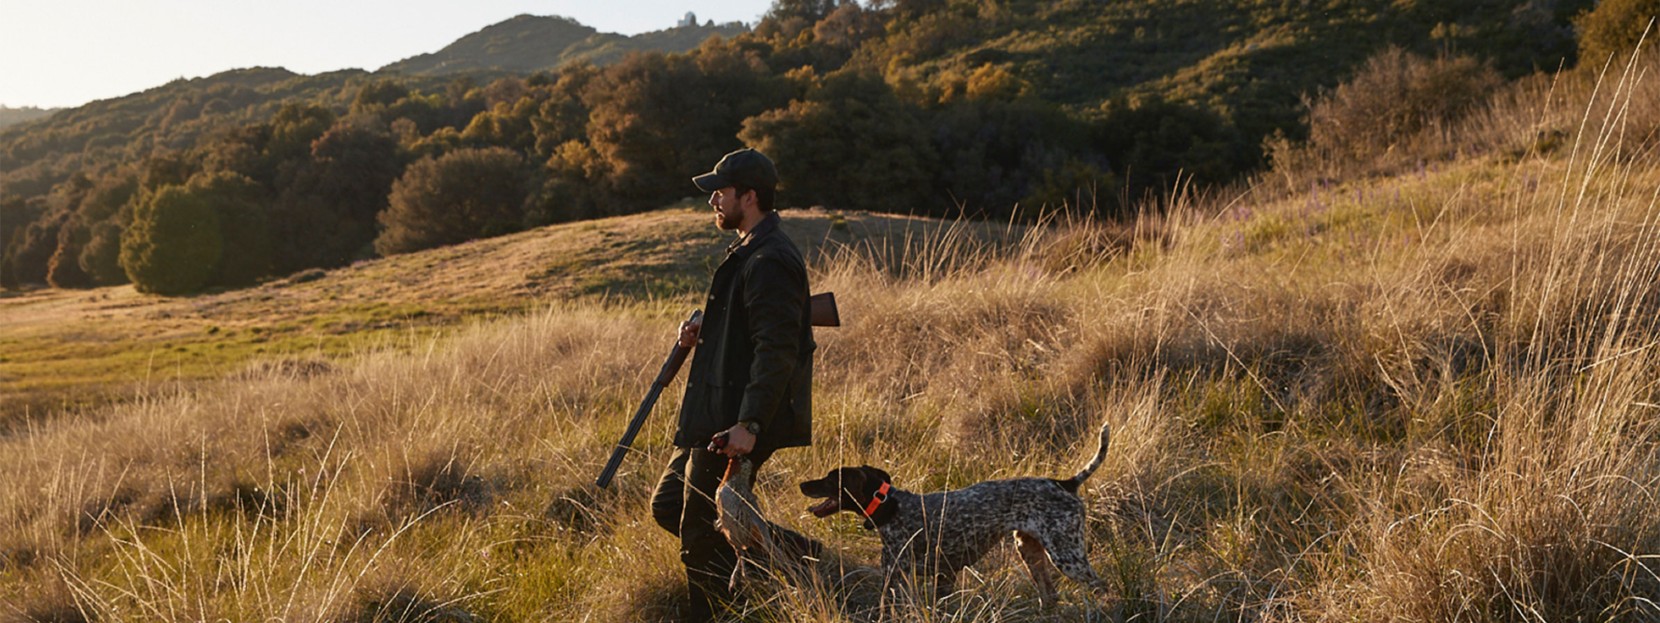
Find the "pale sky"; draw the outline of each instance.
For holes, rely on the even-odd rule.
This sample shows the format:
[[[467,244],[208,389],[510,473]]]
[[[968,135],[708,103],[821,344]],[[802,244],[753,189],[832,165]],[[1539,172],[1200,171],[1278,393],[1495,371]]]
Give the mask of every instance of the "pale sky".
[[[0,106],[68,107],[145,90],[179,78],[205,77],[228,69],[263,66],[310,74],[348,68],[374,69],[414,55],[436,51],[463,36],[520,14],[567,16],[601,31],[630,34],[671,28],[690,10],[700,21],[754,23],[771,6],[771,0],[629,0],[57,0],[0,0]]]

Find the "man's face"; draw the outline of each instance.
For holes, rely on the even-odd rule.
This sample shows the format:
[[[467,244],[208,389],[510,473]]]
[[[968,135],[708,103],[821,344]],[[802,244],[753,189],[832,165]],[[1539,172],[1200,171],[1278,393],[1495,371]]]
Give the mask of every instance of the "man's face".
[[[716,224],[719,229],[728,231],[736,230],[745,225],[746,211],[743,207],[746,199],[752,203],[753,192],[746,192],[741,195],[735,187],[729,186],[717,190],[712,193],[708,203],[714,208],[716,215]]]

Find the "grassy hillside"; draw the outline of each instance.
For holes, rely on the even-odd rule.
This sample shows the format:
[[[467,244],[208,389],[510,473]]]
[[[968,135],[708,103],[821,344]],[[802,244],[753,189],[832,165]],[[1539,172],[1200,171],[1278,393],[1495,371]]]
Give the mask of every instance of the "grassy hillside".
[[[887,71],[891,80],[908,80],[942,90],[961,89],[981,67],[1003,68],[1027,83],[1040,98],[1093,115],[1105,115],[1138,99],[1159,98],[1199,105],[1242,130],[1249,148],[1276,129],[1295,135],[1301,131],[1299,98],[1336,85],[1371,55],[1391,44],[1422,53],[1459,53],[1486,59],[1511,77],[1573,64],[1574,44],[1569,19],[1592,4],[1578,0],[1525,4],[1479,0],[1428,2],[1373,0],[1335,0],[1308,2],[1154,0],[1111,2],[1017,0],[997,3],[941,2],[942,8],[890,25],[888,36],[859,50],[854,59]]]
[[[65,409],[98,404],[147,388],[218,377],[260,361],[280,367],[321,365],[403,340],[431,337],[477,320],[541,309],[557,301],[653,300],[692,305],[727,238],[711,227],[707,208],[686,205],[638,216],[549,227],[426,252],[368,261],[332,271],[310,271],[250,288],[177,299],[140,294],[130,286],[84,290],[40,290],[0,298],[0,429],[15,427],[31,417],[49,417]],[[898,216],[794,211],[787,228],[811,254],[830,246],[897,247],[940,226],[927,221]],[[981,236],[1001,232],[1003,226],[974,226]]]
[[[814,289],[838,292],[846,327],[817,332],[816,446],[778,455],[757,487],[768,516],[813,535],[853,560],[875,561],[876,541],[851,518],[811,519],[793,484],[839,464],[880,464],[906,489],[927,490],[1016,475],[1069,473],[1087,457],[1092,429],[1105,419],[1115,428],[1107,463],[1084,488],[1092,563],[1116,591],[1105,604],[1067,585],[1059,605],[1043,611],[1011,548],[992,554],[941,604],[901,603],[903,621],[1639,621],[1660,619],[1660,500],[1660,289],[1660,166],[1653,154],[1660,113],[1654,82],[1571,75],[1503,92],[1466,122],[1406,137],[1369,169],[1285,169],[1232,196],[1179,198],[1131,230],[1062,217],[1003,242],[948,225],[889,244],[818,247],[811,264]],[[612,490],[590,486],[705,274],[671,260],[639,269],[662,285],[618,271],[612,297],[548,294],[531,309],[432,335],[410,333],[323,368],[260,367],[221,382],[150,389],[129,402],[11,432],[0,447],[0,603],[21,618],[103,620],[671,620],[681,575],[674,541],[647,522],[647,489],[667,456],[674,400],[662,402]],[[754,600],[743,621],[873,621],[869,594],[775,585]],[[366,265],[357,298],[398,291],[408,271],[432,270],[435,285],[452,265],[440,251],[394,272]],[[671,212],[605,221],[612,249],[632,246],[630,230],[697,229],[698,216]],[[523,272],[492,269],[476,273],[502,277],[488,292],[523,283]],[[790,214],[800,220],[837,232],[833,215]],[[1305,152],[1281,162],[1316,162]]]

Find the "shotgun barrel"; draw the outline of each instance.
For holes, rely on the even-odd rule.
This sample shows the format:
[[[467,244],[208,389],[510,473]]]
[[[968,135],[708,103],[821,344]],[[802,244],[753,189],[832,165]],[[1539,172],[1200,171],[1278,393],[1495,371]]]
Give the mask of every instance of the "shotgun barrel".
[[[616,474],[624,457],[627,453],[664,388],[670,383],[684,362],[691,349],[680,345],[677,338],[674,346],[661,368],[649,391],[634,415],[622,437],[614,449],[601,473],[595,483],[598,488],[606,488]],[[693,311],[687,322],[696,324],[702,315],[702,310]]]

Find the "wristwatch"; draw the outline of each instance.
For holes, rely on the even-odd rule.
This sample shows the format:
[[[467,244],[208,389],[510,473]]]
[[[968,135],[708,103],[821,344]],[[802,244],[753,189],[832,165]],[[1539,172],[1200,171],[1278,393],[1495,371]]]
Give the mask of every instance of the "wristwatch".
[[[758,421],[750,420],[744,420],[737,423],[742,426],[753,435],[759,435],[761,432],[763,427]]]

